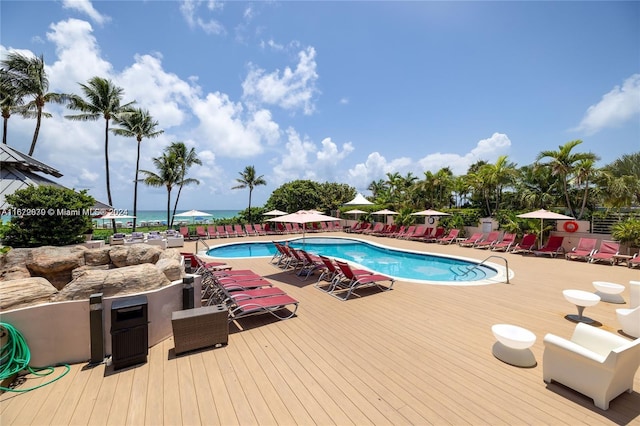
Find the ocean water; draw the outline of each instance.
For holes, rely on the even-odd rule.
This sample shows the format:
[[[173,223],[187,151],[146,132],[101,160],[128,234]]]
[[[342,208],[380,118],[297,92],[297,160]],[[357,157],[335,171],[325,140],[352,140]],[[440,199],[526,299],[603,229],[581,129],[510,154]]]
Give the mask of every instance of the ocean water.
[[[204,223],[202,224],[211,223],[217,219],[223,219],[232,218],[238,214],[240,210],[200,210],[204,213],[210,214],[212,216],[200,216],[194,217],[176,216],[174,219],[174,225],[182,223],[187,224]],[[136,216],[137,220],[136,221],[137,225],[143,225],[143,222],[165,224],[167,218],[167,214],[166,210],[138,210]],[[133,215],[133,209],[121,212],[124,214]],[[129,222],[133,219],[122,219],[118,222]],[[98,219],[97,218],[98,226],[102,225],[102,220]],[[184,212],[186,210],[178,210],[177,214]],[[105,220],[106,223],[111,221]]]

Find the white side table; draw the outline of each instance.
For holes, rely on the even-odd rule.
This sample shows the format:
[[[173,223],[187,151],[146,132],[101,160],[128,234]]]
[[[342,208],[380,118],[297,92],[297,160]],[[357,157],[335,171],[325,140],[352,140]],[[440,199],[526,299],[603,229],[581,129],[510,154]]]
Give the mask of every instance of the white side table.
[[[509,324],[496,324],[492,326],[492,332],[497,340],[492,348],[493,356],[508,364],[520,367],[534,367],[537,363],[533,354],[530,348],[536,341],[536,337],[534,333],[524,328]]]
[[[590,306],[594,306],[601,300],[600,296],[590,292],[579,290],[569,289],[567,290],[563,290],[563,294],[566,300],[576,305],[578,310],[578,315],[568,315],[565,317],[575,322],[594,323],[593,319],[583,316],[584,308]]]
[[[596,294],[602,299],[600,300],[611,303],[621,304],[625,303],[624,298],[620,295],[625,289],[624,285],[609,282],[601,281],[593,281],[593,287],[597,290]]]

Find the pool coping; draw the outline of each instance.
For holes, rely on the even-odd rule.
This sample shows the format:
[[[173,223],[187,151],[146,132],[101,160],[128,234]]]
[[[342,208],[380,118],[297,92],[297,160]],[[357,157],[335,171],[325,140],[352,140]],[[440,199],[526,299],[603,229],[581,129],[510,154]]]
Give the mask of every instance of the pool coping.
[[[421,280],[394,276],[390,274],[384,274],[398,281],[420,284],[454,286],[458,286],[462,287],[488,285],[493,284],[507,284],[515,275],[512,269],[507,270],[507,267],[493,262],[484,262],[483,265],[495,270],[497,274],[491,278],[473,281],[447,281]],[[359,238],[340,236],[318,236],[314,235],[305,238],[315,238],[334,239],[351,240],[379,247],[388,250],[399,251],[422,255],[426,254],[437,257],[457,259],[475,264],[479,264],[483,261],[462,256],[452,255],[444,255],[437,253],[407,249],[401,249]],[[292,236],[291,238],[277,239],[270,241],[263,240],[245,241],[236,241],[208,245],[208,249],[223,247],[228,245],[273,242],[284,242],[302,239],[306,237],[296,236]],[[205,259],[218,260],[230,259],[206,255],[207,250],[197,252],[197,254]],[[267,259],[271,256],[252,256],[250,257],[235,257],[231,259]],[[352,260],[337,258],[338,259],[347,261],[357,267],[367,269],[373,268],[363,266]],[[505,259],[506,265],[509,262]]]

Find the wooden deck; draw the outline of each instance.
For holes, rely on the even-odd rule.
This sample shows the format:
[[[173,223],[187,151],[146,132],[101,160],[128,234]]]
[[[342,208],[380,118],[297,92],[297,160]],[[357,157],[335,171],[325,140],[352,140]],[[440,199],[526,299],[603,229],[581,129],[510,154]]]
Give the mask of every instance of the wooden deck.
[[[230,261],[235,268],[250,268],[262,274],[300,301],[297,317],[280,322],[265,316],[240,320],[241,330],[233,325],[227,347],[174,356],[172,337],[150,349],[148,363],[116,372],[104,365],[91,368],[75,364],[68,375],[52,384],[25,394],[4,393],[0,398],[0,421],[3,425],[42,424],[187,425],[207,424],[234,425],[467,424],[640,424],[640,373],[635,374],[634,392],[613,400],[608,411],[598,410],[590,399],[558,384],[546,385],[542,379],[543,336],[549,332],[569,338],[575,325],[563,317],[577,309],[563,298],[561,290],[571,288],[594,291],[591,281],[602,280],[627,284],[629,280],[640,280],[640,271],[621,266],[595,265],[557,259],[505,254],[515,275],[511,284],[461,287],[397,282],[391,292],[368,291],[343,303],[313,287],[314,278],[304,281],[269,264],[266,259]],[[534,331],[538,339],[532,349],[539,364],[533,368],[517,368],[501,362],[492,355],[493,336],[489,327],[496,323],[513,323]],[[368,237],[382,244],[483,259],[489,254],[483,250]],[[628,306],[628,285],[623,306],[601,302],[584,313],[598,321],[596,325],[613,332],[619,332],[614,309]],[[22,387],[36,386],[42,379],[30,378]]]

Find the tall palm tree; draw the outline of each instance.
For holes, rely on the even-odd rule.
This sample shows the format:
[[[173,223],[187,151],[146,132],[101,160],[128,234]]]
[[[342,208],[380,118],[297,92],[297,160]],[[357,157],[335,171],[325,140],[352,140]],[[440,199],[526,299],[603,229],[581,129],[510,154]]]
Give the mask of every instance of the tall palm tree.
[[[255,187],[261,185],[266,185],[267,183],[263,176],[264,175],[256,176],[255,166],[246,166],[243,172],[239,172],[241,178],[237,178],[236,180],[239,184],[230,189],[240,189],[249,188],[249,201],[248,212],[249,222],[253,223],[251,219],[251,204],[252,192]]]
[[[13,112],[20,112],[20,106],[24,103],[23,98],[11,80],[8,72],[4,69],[0,69],[0,102],[3,120],[3,134],[2,143],[7,144],[7,136],[8,120]]]
[[[499,210],[502,194],[504,187],[512,183],[517,175],[516,164],[508,161],[508,156],[503,155],[498,158],[494,164],[485,164],[481,169],[487,185],[493,189],[495,198],[495,206],[494,211]]]
[[[144,176],[143,182],[148,185],[154,187],[165,187],[167,191],[167,224],[170,224],[171,202],[171,191],[181,180],[181,170],[179,166],[179,161],[175,154],[166,150],[160,157],[153,158],[152,161],[157,170],[157,173],[152,171],[140,170],[140,171]]]
[[[68,119],[76,121],[96,121],[103,117],[105,121],[105,147],[104,151],[105,155],[105,168],[107,195],[109,205],[113,207],[110,184],[109,151],[109,124],[111,119],[116,118],[125,113],[130,113],[131,107],[135,101],[122,105],[121,103],[124,93],[124,89],[116,86],[109,80],[97,76],[92,78],[85,84],[79,84],[86,98],[86,100],[75,94],[70,96],[70,102],[67,106],[73,110],[82,112],[81,114],[64,116]]]
[[[34,57],[27,56],[17,52],[10,52],[2,63],[4,68],[17,91],[18,97],[29,97],[33,98],[21,108],[20,113],[24,118],[36,118],[36,126],[29,151],[28,155],[33,155],[40,130],[42,117],[51,117],[51,115],[43,110],[46,103],[51,102],[62,104],[68,99],[68,95],[59,93],[49,92],[49,81],[45,69],[44,56]]]
[[[543,151],[538,154],[536,161],[548,158],[548,162],[540,164],[543,166],[548,167],[552,170],[552,174],[558,176],[562,180],[563,190],[565,196],[567,207],[571,215],[575,216],[571,203],[569,192],[569,178],[575,170],[576,163],[583,160],[597,160],[598,158],[594,153],[572,153],[571,150],[583,142],[580,140],[573,140],[559,147],[558,151],[549,150]]]
[[[201,183],[196,179],[186,177],[188,171],[194,164],[201,165],[202,163],[197,154],[194,148],[187,149],[186,145],[182,142],[173,142],[166,150],[176,156],[180,177],[178,184],[178,193],[175,202],[172,216],[170,226],[173,226],[175,216],[180,196],[183,186],[188,185],[193,183],[197,184]]]
[[[595,165],[595,159],[583,159],[576,163],[575,170],[575,181],[578,186],[584,186],[581,209],[576,219],[580,220],[584,213],[588,199],[590,187],[590,183],[597,175],[598,171]]]
[[[136,232],[137,198],[139,168],[141,145],[142,138],[156,138],[165,131],[156,129],[158,122],[153,120],[148,110],[143,110],[139,108],[134,110],[129,114],[125,114],[119,117],[114,118],[114,122],[121,127],[112,129],[112,132],[117,135],[127,137],[135,137],[137,142],[137,151],[135,177],[134,181],[133,220],[133,231]]]

